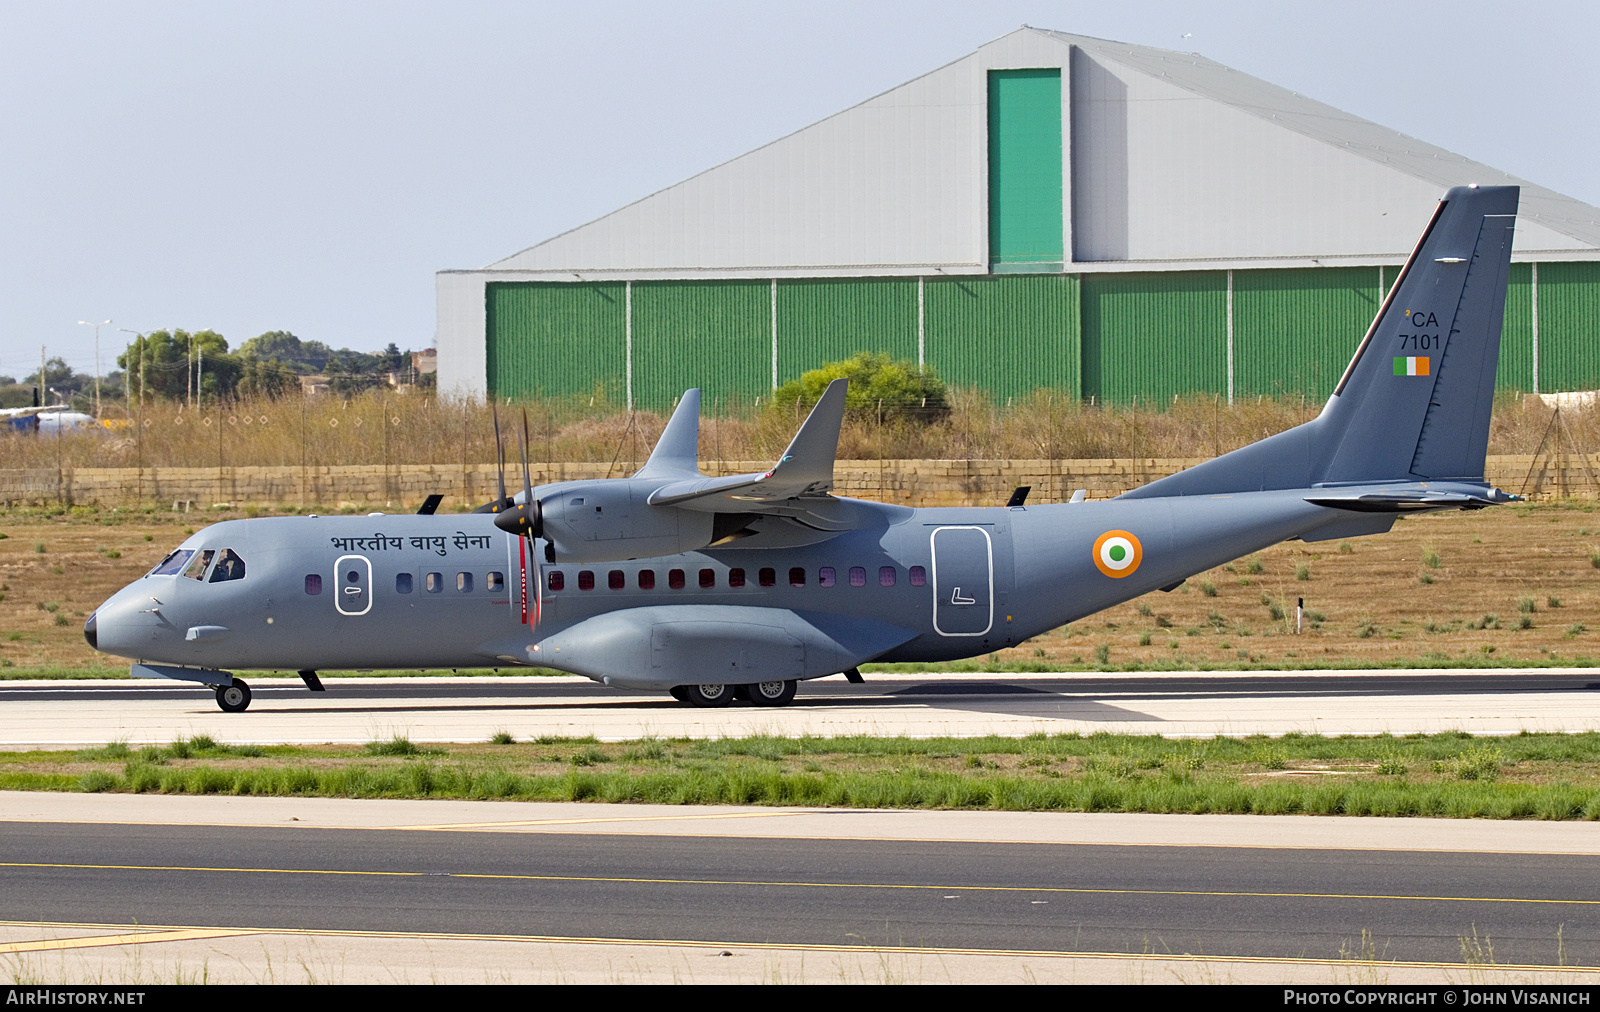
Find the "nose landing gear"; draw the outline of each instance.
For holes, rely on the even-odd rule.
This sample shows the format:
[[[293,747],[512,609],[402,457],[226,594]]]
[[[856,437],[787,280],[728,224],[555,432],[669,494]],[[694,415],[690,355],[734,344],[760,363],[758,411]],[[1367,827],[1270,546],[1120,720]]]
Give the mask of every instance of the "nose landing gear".
[[[216,687],[215,694],[217,705],[225,712],[236,713],[245,711],[250,704],[252,697],[251,691],[247,683],[241,679],[235,677],[230,685]]]

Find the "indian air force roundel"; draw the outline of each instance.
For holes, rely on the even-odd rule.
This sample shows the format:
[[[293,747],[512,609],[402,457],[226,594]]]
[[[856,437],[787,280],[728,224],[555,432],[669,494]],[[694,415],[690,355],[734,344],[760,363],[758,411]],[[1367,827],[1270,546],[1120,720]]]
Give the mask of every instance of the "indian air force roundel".
[[[1113,530],[1104,533],[1097,538],[1093,547],[1093,559],[1096,566],[1104,575],[1114,578],[1126,577],[1136,571],[1142,560],[1142,545],[1136,536],[1129,532],[1121,530]]]

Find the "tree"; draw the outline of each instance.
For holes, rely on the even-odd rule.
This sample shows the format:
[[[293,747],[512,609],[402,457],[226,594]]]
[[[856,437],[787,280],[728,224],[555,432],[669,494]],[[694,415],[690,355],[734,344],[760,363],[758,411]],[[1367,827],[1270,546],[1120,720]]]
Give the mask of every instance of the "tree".
[[[915,419],[930,421],[944,418],[949,412],[945,385],[932,368],[907,361],[892,361],[887,354],[862,352],[843,360],[827,363],[778,388],[772,396],[773,410],[807,410],[814,405],[831,382],[842,377],[850,380],[846,403],[848,411],[863,416],[880,417],[884,420]]]
[[[116,362],[127,371],[131,392],[177,400],[187,398],[191,392],[191,376],[198,366],[201,382],[200,389],[193,391],[203,397],[232,396],[242,370],[240,359],[228,353],[228,343],[222,335],[208,329],[192,333],[176,329],[156,331],[132,342]]]
[[[316,341],[304,341],[288,331],[270,331],[245,341],[239,349],[240,356],[252,356],[264,361],[275,361],[294,372],[302,375],[323,373],[336,353],[324,343]]]

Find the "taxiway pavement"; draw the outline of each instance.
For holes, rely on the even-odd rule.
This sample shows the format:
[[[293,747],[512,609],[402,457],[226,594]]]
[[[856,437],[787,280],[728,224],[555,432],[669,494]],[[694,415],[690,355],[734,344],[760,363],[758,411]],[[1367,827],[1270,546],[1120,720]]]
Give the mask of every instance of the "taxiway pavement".
[[[1460,730],[1475,734],[1600,730],[1600,670],[1578,669],[1069,674],[872,675],[860,686],[835,678],[804,682],[794,705],[775,709],[742,704],[724,709],[695,709],[664,696],[613,689],[577,677],[341,678],[326,680],[328,692],[309,693],[296,678],[250,678],[256,698],[245,714],[224,714],[205,688],[155,681],[15,681],[0,684],[0,748],[165,742],[202,733],[229,744],[362,742],[399,734],[416,741],[473,742],[505,730],[520,739],[549,735],[624,741],[648,736],[706,738],[758,735],[904,735],[921,737],[1113,732],[1175,736],[1420,733]]]

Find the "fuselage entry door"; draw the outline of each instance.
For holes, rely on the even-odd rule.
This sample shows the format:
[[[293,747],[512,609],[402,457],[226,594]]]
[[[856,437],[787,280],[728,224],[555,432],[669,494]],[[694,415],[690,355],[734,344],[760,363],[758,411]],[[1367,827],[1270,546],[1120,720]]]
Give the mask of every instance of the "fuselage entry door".
[[[358,555],[344,555],[335,562],[335,605],[340,614],[351,616],[366,615],[372,608],[372,577],[370,561],[366,557]]]
[[[934,603],[933,625],[938,634],[949,637],[984,636],[991,630],[993,619],[993,573],[992,540],[988,530],[978,526],[953,526],[936,528],[931,535]]]

